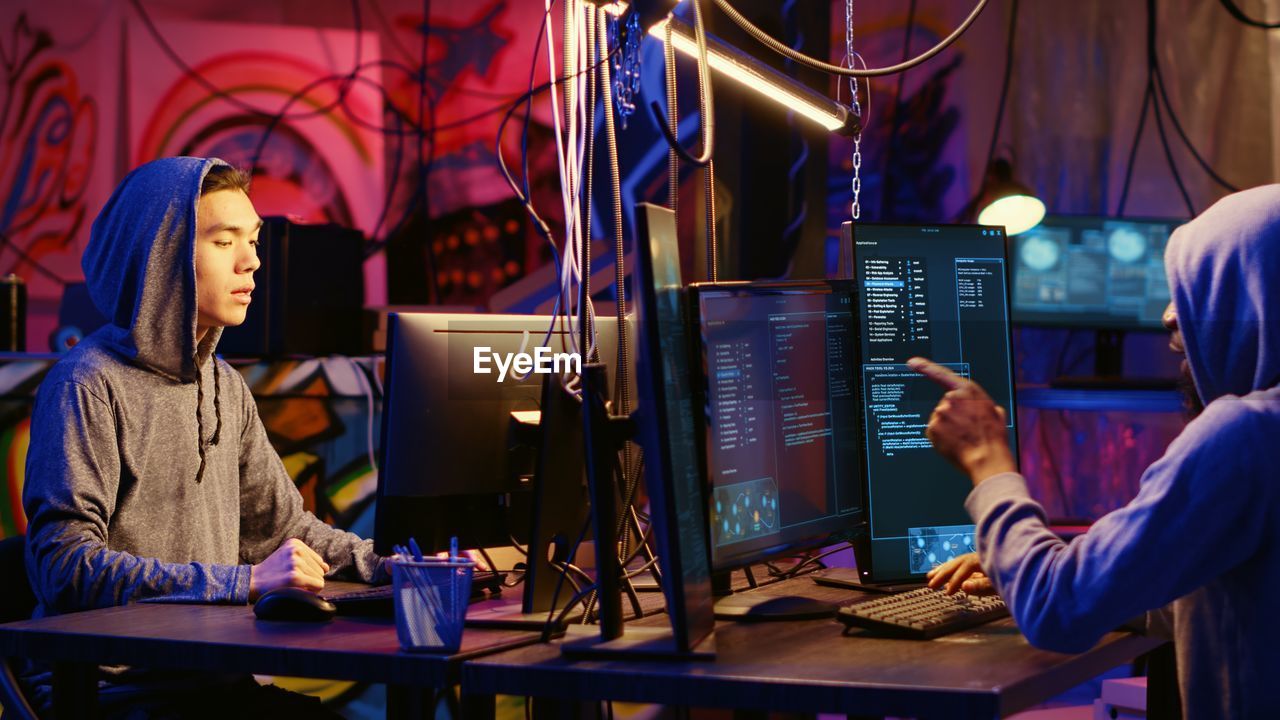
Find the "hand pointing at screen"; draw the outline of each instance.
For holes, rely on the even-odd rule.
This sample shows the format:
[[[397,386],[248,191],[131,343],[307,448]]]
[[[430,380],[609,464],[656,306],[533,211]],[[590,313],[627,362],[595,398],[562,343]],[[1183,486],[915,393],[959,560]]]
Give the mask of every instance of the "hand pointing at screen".
[[[975,485],[990,477],[1005,472],[1016,472],[1017,468],[1008,444],[1007,436],[1006,413],[979,385],[928,359],[916,357],[906,361],[909,367],[938,383],[947,391],[929,418],[926,434],[936,451],[967,474]]]

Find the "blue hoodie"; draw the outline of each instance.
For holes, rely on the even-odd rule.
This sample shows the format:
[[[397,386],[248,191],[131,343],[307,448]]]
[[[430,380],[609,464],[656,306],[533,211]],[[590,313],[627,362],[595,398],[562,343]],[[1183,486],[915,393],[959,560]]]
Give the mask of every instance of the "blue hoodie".
[[[28,574],[39,602],[38,617],[150,599],[244,603],[249,597],[250,566],[264,560],[288,538],[298,537],[320,554],[336,572],[371,581],[381,570],[371,542],[332,528],[303,509],[302,499],[268,440],[250,391],[239,372],[212,355],[222,329],[211,329],[197,347],[197,314],[194,258],[196,207],[205,173],[221,160],[171,157],[138,167],[121,182],[95,221],[82,262],[92,299],[110,322],[84,340],[52,368],[37,392],[22,501],[28,517]]]
[[[1166,251],[1167,275],[1196,389],[1206,408],[1171,444],[1166,453],[1143,474],[1139,495],[1128,505],[1100,519],[1086,534],[1066,544],[1046,529],[1044,509],[1028,496],[1024,480],[1015,473],[1000,474],[977,485],[965,505],[977,524],[980,556],[1024,634],[1037,647],[1065,652],[1084,651],[1106,632],[1145,611],[1173,634],[1184,710],[1188,718],[1280,718],[1280,695],[1274,687],[1280,675],[1280,485],[1280,472],[1265,449],[1280,436],[1280,294],[1270,283],[1280,281],[1280,185],[1269,185],[1230,195],[1175,232]]]

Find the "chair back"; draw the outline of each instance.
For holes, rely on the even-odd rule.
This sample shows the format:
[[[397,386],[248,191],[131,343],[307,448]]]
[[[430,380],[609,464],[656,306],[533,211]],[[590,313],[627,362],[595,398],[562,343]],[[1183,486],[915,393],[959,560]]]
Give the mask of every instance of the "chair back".
[[[36,606],[36,601],[30,585],[25,566],[25,536],[19,535],[0,540],[0,589],[0,623],[29,619]]]
[[[30,586],[25,567],[25,536],[21,535],[0,540],[0,623],[29,619],[36,606],[36,600]],[[16,669],[11,658],[0,657],[0,705],[4,720],[38,720],[37,714],[26,698],[22,684],[18,679]]]

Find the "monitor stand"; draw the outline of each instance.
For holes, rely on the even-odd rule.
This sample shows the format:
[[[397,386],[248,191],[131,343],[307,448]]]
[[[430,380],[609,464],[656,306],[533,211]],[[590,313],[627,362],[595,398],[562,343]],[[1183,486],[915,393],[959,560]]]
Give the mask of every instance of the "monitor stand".
[[[747,622],[772,621],[792,621],[831,618],[835,617],[839,605],[826,601],[792,595],[763,595],[752,593],[740,593],[727,596],[717,600],[714,606],[715,618],[720,619]]]
[[[467,612],[466,625],[470,627],[541,630],[554,622],[573,595],[571,584],[564,577],[575,558],[570,555],[578,546],[574,539],[584,535],[584,527],[588,519],[588,501],[584,489],[584,465],[580,406],[561,386],[555,375],[544,375],[538,431],[540,442],[534,486],[531,530],[527,553],[523,595],[520,605],[506,605]],[[566,617],[551,631],[555,634],[563,633]]]
[[[599,627],[585,636],[571,637],[561,644],[561,654],[574,659],[613,659],[641,657],[655,659],[714,660],[714,636],[694,640],[687,635],[681,636],[674,620],[672,627],[626,627],[621,612],[621,591],[622,570],[616,550],[618,513],[615,477],[619,453],[625,442],[635,435],[635,423],[630,415],[611,415],[605,403],[606,378],[602,364],[584,364],[581,379],[584,453],[590,494],[592,523],[596,542],[596,579],[599,614]],[[655,523],[662,511],[655,498]],[[673,614],[669,595],[668,616]]]
[[[833,567],[816,571],[809,575],[816,584],[847,589],[852,589],[865,592],[889,594],[918,589],[924,586],[924,583],[901,582],[895,583],[875,583],[865,582],[854,568]]]
[[[1147,377],[1128,377],[1123,375],[1123,359],[1125,330],[1098,329],[1095,336],[1095,355],[1094,374],[1090,376],[1060,376],[1050,381],[1050,386],[1058,389],[1127,390],[1162,390],[1177,389],[1177,378]]]
[[[835,617],[839,605],[827,601],[796,595],[776,595],[766,592],[733,592],[730,588],[732,572],[718,572],[712,574],[712,591],[716,598],[714,613],[716,619],[744,622],[777,621],[792,621]],[[747,572],[752,591],[758,587],[749,572]]]

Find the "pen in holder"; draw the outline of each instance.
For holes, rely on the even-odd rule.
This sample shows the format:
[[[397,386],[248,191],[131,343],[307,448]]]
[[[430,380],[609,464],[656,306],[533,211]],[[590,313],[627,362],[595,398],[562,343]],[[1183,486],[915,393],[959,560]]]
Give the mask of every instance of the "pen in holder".
[[[468,607],[475,561],[465,558],[444,559],[429,557],[416,561],[402,555],[390,559],[397,633],[400,645],[404,650],[416,652],[456,652],[460,647],[466,612]]]

